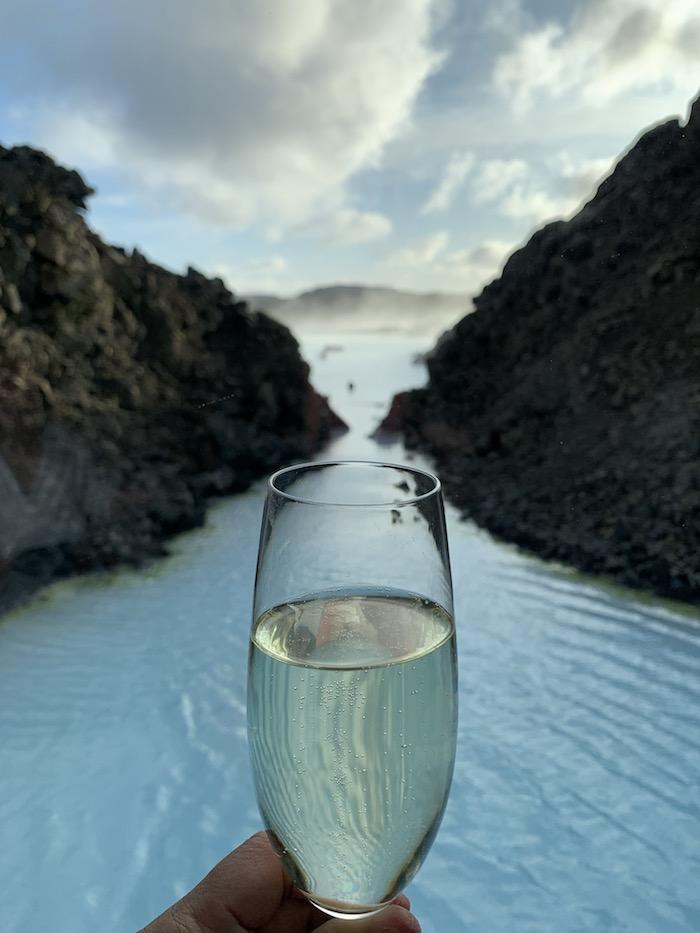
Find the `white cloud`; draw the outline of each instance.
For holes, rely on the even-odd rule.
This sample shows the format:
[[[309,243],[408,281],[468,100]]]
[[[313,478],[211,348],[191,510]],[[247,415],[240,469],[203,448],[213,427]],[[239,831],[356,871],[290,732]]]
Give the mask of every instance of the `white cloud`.
[[[454,153],[447,164],[441,179],[423,206],[421,213],[427,214],[445,211],[450,205],[454,197],[463,185],[466,178],[475,163],[475,158],[473,153],[468,152],[463,154]]]
[[[372,212],[362,211],[351,208],[341,208],[334,214],[334,226],[338,242],[350,244],[377,240],[386,238],[392,230],[392,224],[388,217],[378,212]]]
[[[475,247],[464,248],[448,252],[442,259],[437,271],[448,284],[450,290],[475,294],[486,284],[499,274],[507,257],[513,248],[513,244],[502,240],[490,239]]]
[[[252,260],[248,264],[248,268],[252,271],[263,273],[277,273],[285,271],[288,267],[288,261],[282,256],[278,255],[274,255],[269,257],[264,257]]]
[[[411,243],[383,259],[380,264],[381,268],[390,271],[398,283],[403,287],[475,294],[485,284],[498,274],[514,243],[488,238],[476,246],[449,250],[449,235],[444,231],[437,231]]]
[[[387,237],[392,232],[392,224],[389,218],[378,212],[361,211],[350,207],[342,207],[330,213],[316,218],[296,228],[294,232],[342,245],[349,245],[379,240]]]
[[[106,116],[96,113],[88,114],[67,109],[60,104],[55,107],[48,106],[34,111],[33,115],[37,123],[36,128],[40,141],[62,160],[69,164],[99,169],[109,168],[117,164],[119,157],[119,138],[112,123]],[[31,122],[32,113],[26,108],[23,116],[24,122]]]
[[[565,152],[560,152],[535,169],[522,159],[502,160],[489,160],[481,164],[473,174],[472,195],[477,203],[492,204],[500,215],[515,220],[525,221],[529,227],[560,217],[568,216],[579,207],[584,198],[592,195],[596,184],[611,167],[611,160],[601,158],[577,160]]]
[[[385,261],[386,266],[402,268],[414,268],[429,265],[446,249],[449,241],[449,234],[445,231],[436,231],[390,254]]]
[[[522,219],[532,226],[562,216],[567,213],[568,204],[570,199],[558,199],[531,185],[515,185],[501,200],[498,207],[501,215],[515,219]]]
[[[289,263],[284,256],[277,254],[272,254],[264,256],[256,257],[237,263],[216,263],[206,270],[209,274],[223,278],[231,289],[239,294],[252,293],[278,293],[291,291],[295,283],[290,277]]]
[[[610,173],[615,163],[612,158],[593,158],[580,160],[571,156],[568,152],[564,151],[555,156],[549,163],[553,170],[554,177],[558,179],[559,186],[563,193],[579,200],[590,197],[595,191],[602,180]]]
[[[25,74],[5,91],[44,103],[34,111],[34,138],[60,157],[89,170],[92,165],[117,169],[169,206],[181,207],[204,220],[242,227],[254,223],[285,228],[333,211],[346,210],[346,185],[355,173],[377,163],[386,144],[409,122],[414,101],[427,77],[442,60],[431,44],[431,17],[437,0],[269,0],[265,3],[208,2],[205,9],[189,0],[127,0],[107,6],[88,0],[72,0],[70,29],[64,29],[62,5],[26,0],[0,34],[0,57],[14,56],[27,46],[43,66]],[[381,221],[375,216],[349,216],[366,235],[380,236]]]
[[[511,100],[516,110],[525,111],[533,105],[535,97],[554,98],[572,96],[589,105],[600,106],[628,92],[674,89],[687,98],[694,94],[700,81],[700,12],[696,0],[667,0],[663,3],[652,4],[637,0],[587,0],[579,4],[569,24],[565,26],[557,22],[548,22],[515,38],[511,48],[496,59],[493,74],[495,88]]]
[[[477,202],[485,203],[495,201],[511,189],[513,185],[530,175],[527,163],[520,159],[503,160],[499,159],[484,161],[474,176],[472,187],[474,197]]]
[[[521,0],[493,0],[487,6],[481,21],[481,28],[487,32],[493,32],[507,36],[517,35],[522,32],[525,19],[525,12],[522,7]]]

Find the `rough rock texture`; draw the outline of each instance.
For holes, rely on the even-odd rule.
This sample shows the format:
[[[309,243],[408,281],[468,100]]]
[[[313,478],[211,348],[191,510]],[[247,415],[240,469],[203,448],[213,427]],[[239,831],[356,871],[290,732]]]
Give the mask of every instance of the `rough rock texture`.
[[[488,285],[475,301],[475,309],[440,340],[429,360],[429,385],[397,400],[392,413],[393,427],[399,424],[409,443],[432,452],[451,496],[472,517],[495,534],[544,556],[632,585],[693,602],[700,602],[700,102],[696,102],[686,127],[673,120],[648,130],[623,158],[592,200],[570,221],[547,224],[508,260],[501,278]]]
[[[59,574],[140,561],[163,551],[163,538],[201,523],[207,497],[243,490],[253,479],[285,462],[311,454],[342,424],[312,388],[295,340],[286,328],[236,300],[219,279],[208,279],[191,268],[183,277],[153,265],[138,253],[107,246],[88,228],[81,214],[90,191],[78,174],[58,167],[46,154],[27,148],[0,149],[0,606],[16,600],[19,591]]]

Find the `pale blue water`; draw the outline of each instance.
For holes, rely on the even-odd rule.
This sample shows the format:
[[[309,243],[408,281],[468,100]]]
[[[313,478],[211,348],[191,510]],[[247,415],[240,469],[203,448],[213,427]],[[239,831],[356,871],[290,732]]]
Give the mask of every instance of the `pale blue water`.
[[[460,652],[460,742],[453,790],[439,839],[409,892],[426,933],[504,933],[598,931],[665,933],[700,930],[700,620],[697,615],[546,567],[490,540],[449,512]],[[68,582],[0,624],[0,930],[4,933],[113,933],[137,929],[193,885],[216,860],[258,827],[246,747],[244,698],[248,626],[262,487],[214,507],[206,528],[180,539],[176,554],[147,573]],[[415,340],[340,338],[347,349],[319,360],[320,339],[305,343],[316,381],[354,428],[324,455],[404,460],[401,445],[382,448],[364,438],[394,391],[420,382],[423,371],[410,363]],[[354,395],[345,388],[350,377],[358,384]]]

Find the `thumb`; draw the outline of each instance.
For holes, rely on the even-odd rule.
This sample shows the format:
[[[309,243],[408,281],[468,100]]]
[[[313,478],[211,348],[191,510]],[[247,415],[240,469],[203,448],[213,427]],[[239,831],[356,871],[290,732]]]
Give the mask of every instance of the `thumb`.
[[[400,906],[393,904],[376,914],[364,919],[347,921],[346,920],[332,919],[318,927],[317,933],[369,933],[421,933],[420,925],[417,919],[407,910]]]

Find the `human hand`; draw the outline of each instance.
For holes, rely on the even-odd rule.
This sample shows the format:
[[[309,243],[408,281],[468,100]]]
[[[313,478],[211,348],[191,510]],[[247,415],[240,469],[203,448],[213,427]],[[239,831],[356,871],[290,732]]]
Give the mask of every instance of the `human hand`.
[[[377,914],[362,920],[343,921],[330,918],[310,905],[284,874],[281,861],[272,848],[266,834],[261,832],[252,837],[222,860],[193,890],[145,928],[140,933],[304,933],[315,930],[319,933],[420,933],[420,924],[409,911],[410,903],[405,895],[401,895],[388,907]]]

